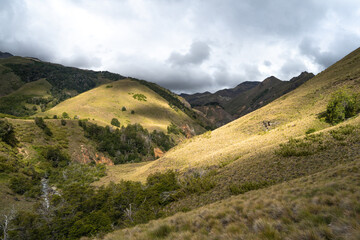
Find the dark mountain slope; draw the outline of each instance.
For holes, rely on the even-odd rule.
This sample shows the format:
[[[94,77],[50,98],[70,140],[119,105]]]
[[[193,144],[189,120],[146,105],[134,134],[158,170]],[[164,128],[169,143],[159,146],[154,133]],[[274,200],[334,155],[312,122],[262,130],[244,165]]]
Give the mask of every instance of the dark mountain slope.
[[[312,73],[303,72],[298,76],[293,78],[289,81],[282,81],[273,76],[266,79],[262,82],[244,82],[232,89],[224,89],[212,94],[208,92],[202,93],[197,93],[192,95],[186,94],[181,94],[194,108],[202,112],[209,118],[211,122],[217,126],[221,126],[231,121],[255,110],[271,102],[281,96],[293,90],[314,76]]]

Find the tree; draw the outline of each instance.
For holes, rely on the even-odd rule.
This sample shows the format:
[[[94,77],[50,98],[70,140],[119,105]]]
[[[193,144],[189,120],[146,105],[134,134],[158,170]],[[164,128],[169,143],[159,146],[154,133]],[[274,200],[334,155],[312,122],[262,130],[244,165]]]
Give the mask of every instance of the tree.
[[[116,118],[112,118],[111,123],[111,124],[115,126],[120,127],[120,123],[118,119]]]
[[[16,215],[16,211],[14,207],[14,205],[11,210],[6,213],[4,213],[2,217],[3,217],[1,225],[3,232],[3,240],[7,240],[8,238],[8,231],[11,230],[10,227],[11,222],[15,219]]]
[[[0,139],[5,142],[11,146],[17,146],[15,145],[19,142],[18,141],[15,136],[14,128],[13,128],[12,124],[5,120],[0,120]]]
[[[62,118],[67,119],[69,119],[70,118],[68,113],[64,112],[62,114]]]
[[[336,124],[341,122],[348,118],[355,116],[360,110],[359,101],[359,96],[355,94],[350,95],[347,91],[341,90],[335,93],[334,93],[329,103],[328,103],[326,112],[325,117],[326,115],[326,121],[332,124]]]

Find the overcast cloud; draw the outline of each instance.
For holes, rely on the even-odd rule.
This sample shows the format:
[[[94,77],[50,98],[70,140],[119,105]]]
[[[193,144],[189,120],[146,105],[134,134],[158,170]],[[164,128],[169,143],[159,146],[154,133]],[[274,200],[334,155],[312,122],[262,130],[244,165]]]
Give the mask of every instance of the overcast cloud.
[[[86,69],[107,70],[155,82],[176,92],[188,92],[213,91],[226,87],[233,87],[244,81],[260,81],[271,75],[287,80],[304,71],[317,73],[360,46],[360,2],[356,0],[301,0],[170,0],[7,0],[0,0],[0,51],[6,51],[16,55],[37,57],[43,60]]]

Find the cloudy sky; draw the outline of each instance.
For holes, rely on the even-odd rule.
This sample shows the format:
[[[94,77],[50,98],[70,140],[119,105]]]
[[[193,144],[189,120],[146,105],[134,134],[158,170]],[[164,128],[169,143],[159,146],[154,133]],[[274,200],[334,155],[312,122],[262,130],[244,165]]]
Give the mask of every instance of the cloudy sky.
[[[233,87],[244,81],[260,81],[271,75],[286,80],[305,71],[317,73],[360,46],[360,0],[211,0],[0,0],[0,51],[6,51],[15,55],[36,57],[44,60],[87,69],[106,70],[155,82],[176,92],[188,92],[213,91],[227,87]]]

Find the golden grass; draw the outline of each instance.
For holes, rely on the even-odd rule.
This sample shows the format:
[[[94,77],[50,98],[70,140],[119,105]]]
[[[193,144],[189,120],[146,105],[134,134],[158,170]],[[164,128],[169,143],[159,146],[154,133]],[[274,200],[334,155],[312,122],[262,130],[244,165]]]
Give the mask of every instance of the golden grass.
[[[158,171],[164,171],[168,169],[177,169],[184,172],[187,168],[199,167],[207,167],[240,158],[244,160],[261,153],[267,149],[272,149],[280,143],[287,141],[291,137],[298,137],[304,135],[309,128],[314,128],[320,130],[331,126],[319,120],[318,115],[325,110],[331,95],[336,91],[342,88],[346,88],[354,92],[360,92],[360,49],[358,49],[343,59],[290,93],[283,96],[271,103],[212,132],[189,139],[175,147],[168,152],[161,158],[155,161],[139,167],[134,164],[134,170],[129,172],[129,174],[116,178],[116,180],[121,178],[132,180],[140,180],[144,181],[149,174]],[[271,127],[267,131],[263,126],[263,121],[271,121]],[[117,172],[124,166],[115,166]],[[129,164],[126,168],[130,168]]]
[[[77,116],[82,119],[90,119],[102,125],[110,125],[111,119],[116,118],[120,121],[121,125],[139,123],[149,130],[154,130],[154,129],[166,131],[168,125],[172,122],[179,125],[186,124],[194,125],[194,121],[181,111],[176,111],[170,107],[167,101],[154,92],[138,82],[127,79],[103,85],[67,100],[61,103],[44,113],[39,113],[38,116],[51,116],[56,115],[61,116],[62,112],[67,112],[72,117]],[[140,101],[132,96],[135,94],[142,94],[146,97],[146,101]],[[122,111],[122,107],[126,107],[126,111]],[[131,114],[132,109],[136,114]]]
[[[356,240],[360,235],[360,224],[358,220],[360,216],[360,206],[358,200],[360,196],[360,159],[356,158],[353,162],[348,163],[305,177],[273,186],[267,189],[253,191],[205,206],[187,213],[178,213],[171,217],[152,221],[150,223],[116,231],[105,236],[105,240],[130,239],[169,239],[351,239]]]

